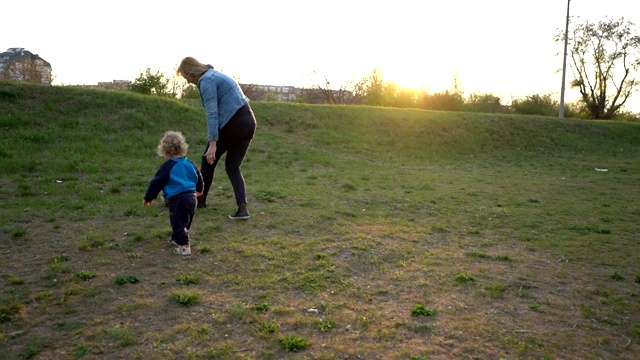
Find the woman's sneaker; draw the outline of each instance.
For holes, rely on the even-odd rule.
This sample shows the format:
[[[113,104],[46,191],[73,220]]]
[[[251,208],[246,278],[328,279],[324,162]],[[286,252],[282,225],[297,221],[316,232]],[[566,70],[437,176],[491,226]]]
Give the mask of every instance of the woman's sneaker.
[[[189,244],[182,246],[178,246],[178,247],[174,249],[174,253],[181,255],[191,255],[190,245]]]
[[[237,220],[238,219],[249,219],[250,217],[249,211],[245,210],[240,212],[237,211],[229,215],[229,219]]]

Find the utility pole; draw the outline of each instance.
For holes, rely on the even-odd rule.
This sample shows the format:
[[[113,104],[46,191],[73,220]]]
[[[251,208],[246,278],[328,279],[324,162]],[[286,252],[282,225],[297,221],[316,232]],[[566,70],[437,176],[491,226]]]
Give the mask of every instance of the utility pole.
[[[565,90],[566,68],[567,49],[568,39],[569,17],[570,0],[567,0],[567,9],[566,24],[564,38],[564,45],[563,68],[562,77],[561,92],[561,96],[559,108],[559,117],[564,119],[564,102]]]

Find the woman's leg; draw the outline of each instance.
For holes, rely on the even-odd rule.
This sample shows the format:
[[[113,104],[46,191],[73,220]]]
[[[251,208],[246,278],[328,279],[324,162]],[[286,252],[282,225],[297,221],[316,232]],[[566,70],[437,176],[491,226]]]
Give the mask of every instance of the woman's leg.
[[[234,190],[234,194],[238,208],[237,214],[246,214],[242,218],[248,218],[248,212],[245,207],[247,203],[246,186],[245,181],[241,171],[241,166],[256,130],[256,122],[255,117],[249,105],[247,105],[237,111],[232,119],[227,130],[228,138],[233,140],[231,143],[227,143],[225,165],[225,169]],[[233,213],[231,218],[236,218]]]
[[[207,195],[209,191],[213,181],[216,166],[220,158],[226,153],[225,165],[225,169],[233,187],[236,203],[246,211],[246,204],[247,202],[245,182],[241,172],[240,168],[256,130],[256,122],[255,117],[248,104],[239,109],[224,127],[219,131],[219,138],[216,145],[216,159],[213,164],[209,164],[205,157],[208,145],[202,156],[201,165],[201,171],[204,183],[203,195],[197,198],[199,202],[198,207],[205,207]]]
[[[250,139],[248,140],[243,140],[233,147],[228,149],[225,161],[225,169],[232,185],[237,205],[247,204],[246,186],[244,178],[241,171],[241,166],[250,145]]]
[[[207,160],[205,155],[209,146],[208,141],[202,156],[200,170],[203,177],[204,186],[202,195],[198,197],[198,203],[197,207],[202,208],[206,207],[206,202],[207,196],[213,181],[216,167],[220,157],[224,154],[224,148],[217,144],[216,151],[216,158],[213,164],[209,164]]]

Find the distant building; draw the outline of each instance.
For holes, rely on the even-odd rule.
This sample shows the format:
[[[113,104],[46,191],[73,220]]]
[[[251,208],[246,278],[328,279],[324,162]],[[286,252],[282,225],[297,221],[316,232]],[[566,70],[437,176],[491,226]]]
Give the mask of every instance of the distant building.
[[[106,89],[111,90],[126,90],[128,89],[131,82],[127,80],[114,80],[111,82],[98,82],[98,83],[97,87]]]
[[[245,95],[253,101],[271,101],[294,102],[301,102],[315,104],[353,104],[356,100],[354,95],[351,91],[344,89],[336,90],[316,88],[299,88],[292,86],[280,86],[252,84],[240,84]]]
[[[246,96],[255,101],[274,100],[286,102],[295,102],[300,91],[296,87],[290,86],[259,85],[257,84],[240,84],[241,87]]]
[[[23,48],[9,48],[8,50],[0,54],[0,78],[20,81],[51,84],[52,80],[52,73],[50,63],[41,58],[39,55],[31,53]]]
[[[97,85],[66,85],[71,87],[92,88],[100,88],[108,90],[117,90],[121,91],[128,90],[131,82],[128,80],[114,80],[110,82],[98,82]]]

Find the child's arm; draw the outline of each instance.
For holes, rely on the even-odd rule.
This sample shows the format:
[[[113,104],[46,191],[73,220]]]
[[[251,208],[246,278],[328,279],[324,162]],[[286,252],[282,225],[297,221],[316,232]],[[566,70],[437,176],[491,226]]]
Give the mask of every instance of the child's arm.
[[[154,177],[150,182],[146,193],[143,199],[143,206],[150,206],[152,202],[158,195],[163,189],[169,181],[171,168],[174,163],[170,161],[167,161],[161,165],[161,166]]]
[[[189,160],[193,167],[197,175],[196,190],[196,196],[200,196],[203,194],[204,184],[202,175],[200,171],[196,165],[193,161]]]

